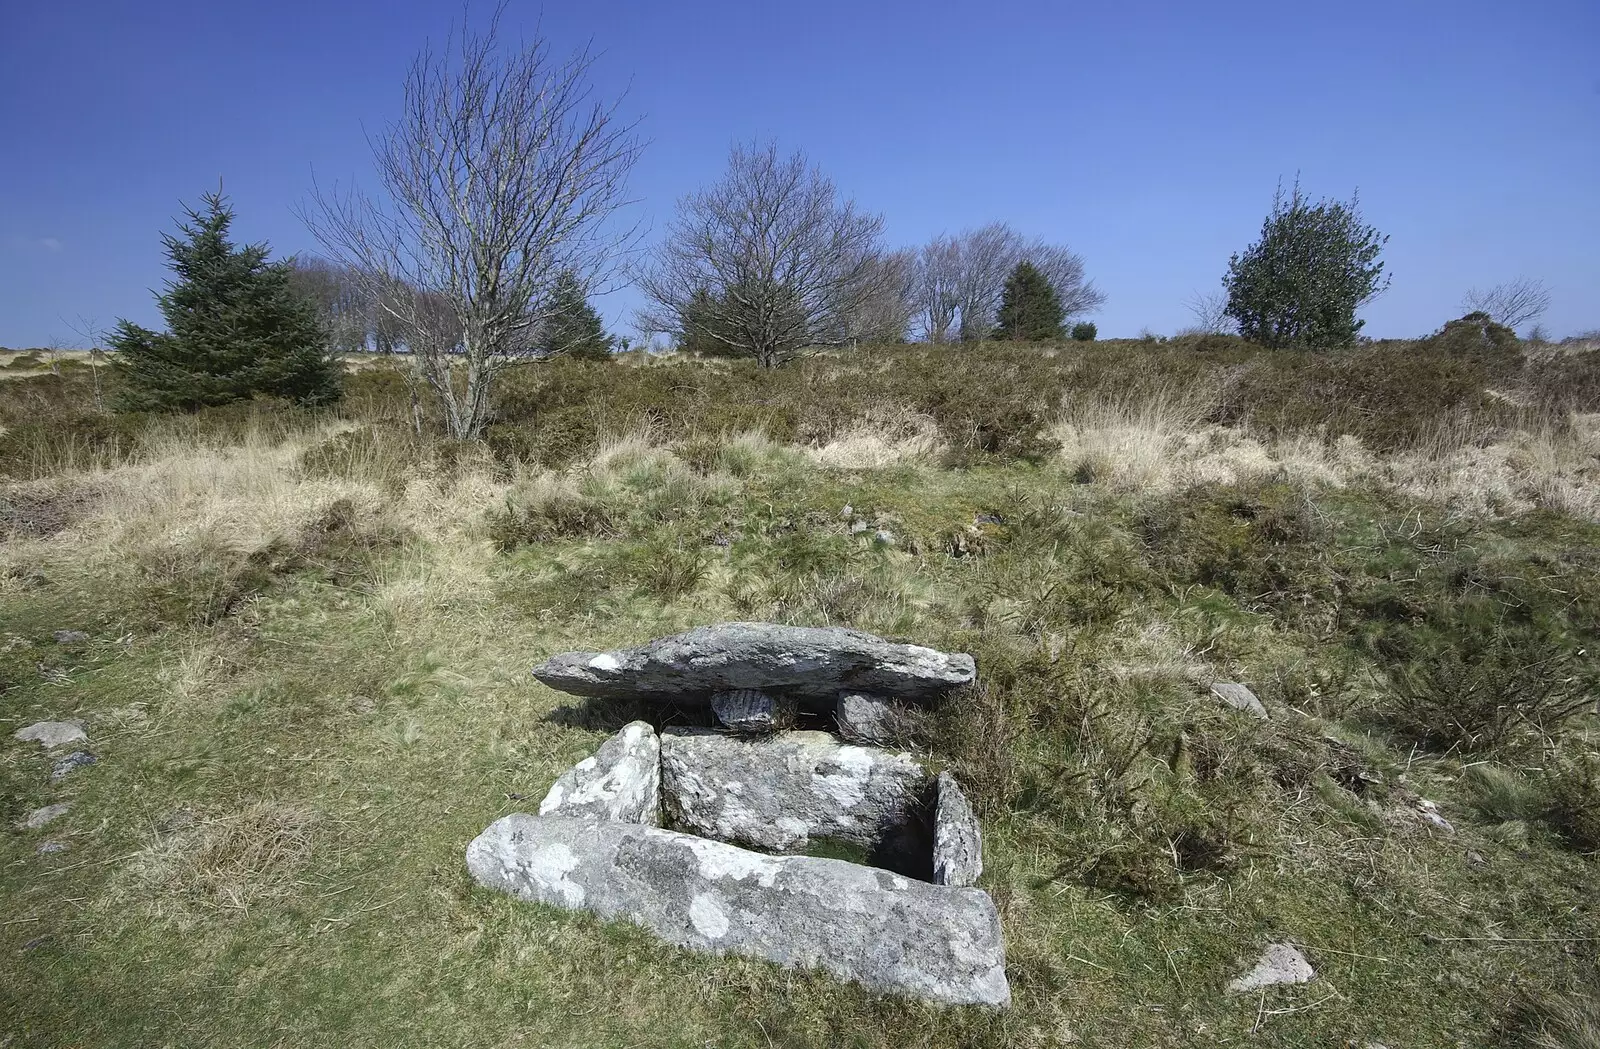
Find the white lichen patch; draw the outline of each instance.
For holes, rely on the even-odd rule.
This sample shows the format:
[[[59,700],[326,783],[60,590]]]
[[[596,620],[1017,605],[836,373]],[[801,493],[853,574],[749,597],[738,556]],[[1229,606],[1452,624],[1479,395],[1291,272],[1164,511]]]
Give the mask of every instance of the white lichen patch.
[[[708,893],[698,893],[692,900],[689,912],[691,923],[700,934],[712,940],[722,937],[729,929],[729,921],[720,901],[715,895]]]

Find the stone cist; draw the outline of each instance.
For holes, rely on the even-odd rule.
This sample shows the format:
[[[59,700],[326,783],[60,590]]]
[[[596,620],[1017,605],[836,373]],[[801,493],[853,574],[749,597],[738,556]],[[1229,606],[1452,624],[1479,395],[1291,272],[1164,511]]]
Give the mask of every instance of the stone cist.
[[[498,819],[467,847],[467,864],[477,882],[524,899],[634,922],[667,942],[712,953],[735,952],[793,966],[819,968],[872,989],[953,1004],[1009,1005],[1002,938],[994,902],[973,884],[982,870],[980,833],[970,806],[949,773],[932,776],[908,754],[839,740],[832,732],[788,729],[798,718],[839,722],[846,708],[881,705],[875,725],[895,723],[896,708],[926,704],[974,679],[972,657],[892,642],[856,631],[731,623],[694,630],[621,652],[559,654],[533,671],[546,685],[582,696],[652,700],[675,707],[704,705],[722,727],[655,730],[642,720],[628,725],[555,782],[535,815],[517,814]],[[865,863],[800,854],[821,845],[846,848]],[[850,739],[879,738],[856,730]]]

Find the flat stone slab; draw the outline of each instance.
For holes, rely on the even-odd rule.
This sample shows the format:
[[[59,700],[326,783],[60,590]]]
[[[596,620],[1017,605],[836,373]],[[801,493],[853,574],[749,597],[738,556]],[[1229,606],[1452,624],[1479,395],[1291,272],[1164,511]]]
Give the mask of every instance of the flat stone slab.
[[[940,887],[839,860],[759,855],[721,842],[634,824],[584,821],[516,814],[494,821],[467,849],[467,867],[479,884],[531,901],[633,922],[667,942],[704,952],[745,954],[793,967],[819,968],[873,990],[925,998],[948,1004],[1009,1005],[1010,993],[1004,970],[1004,947],[997,912],[988,894],[979,889]]]
[[[88,737],[82,723],[77,721],[66,721],[62,722],[49,721],[35,723],[18,730],[13,735],[14,739],[25,742],[30,741],[37,742],[48,749],[57,748],[71,743],[87,741]]]
[[[39,829],[70,811],[70,803],[56,803],[32,810],[18,826],[22,829]]]
[[[802,852],[813,838],[837,839],[870,848],[885,844],[914,822],[929,778],[925,770],[908,755],[840,743],[826,732],[790,731],[762,740],[744,740],[704,730],[670,728],[662,734],[661,759],[664,808],[672,826],[706,837],[775,852]]]
[[[1307,983],[1316,976],[1315,970],[1299,950],[1286,942],[1268,945],[1253,969],[1230,982],[1227,988],[1229,993],[1242,993],[1276,985]]]
[[[605,741],[595,753],[579,762],[560,777],[541,802],[540,815],[610,820],[655,826],[660,824],[660,746],[658,736],[648,723],[636,720]]]
[[[716,692],[746,689],[779,692],[832,705],[840,691],[862,691],[926,700],[972,682],[976,670],[968,654],[949,654],[920,646],[896,643],[865,633],[839,628],[812,628],[748,622],[734,622],[698,628],[635,648],[605,652],[570,652],[554,656],[533,670],[534,677],[550,687],[576,695],[606,698],[707,699]]]
[[[933,880],[935,884],[951,886],[969,886],[975,884],[983,869],[980,828],[970,805],[953,776],[943,771],[937,778],[937,798],[934,824],[933,865]]]
[[[1211,685],[1211,693],[1226,704],[1260,719],[1269,719],[1269,713],[1256,695],[1245,684],[1228,682],[1218,682]]]

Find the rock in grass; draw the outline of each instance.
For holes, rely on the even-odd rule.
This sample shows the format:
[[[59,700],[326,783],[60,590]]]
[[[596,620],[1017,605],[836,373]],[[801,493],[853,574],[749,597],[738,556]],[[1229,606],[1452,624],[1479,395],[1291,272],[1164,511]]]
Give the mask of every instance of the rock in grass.
[[[793,702],[752,688],[717,692],[711,698],[712,709],[718,720],[725,727],[738,733],[755,734],[771,733],[792,724],[794,717]]]
[[[698,628],[632,649],[603,652],[571,652],[552,657],[533,671],[535,677],[552,688],[577,695],[607,698],[642,698],[676,702],[699,697],[703,702],[716,692],[744,689],[774,691],[831,704],[840,691],[866,691],[926,701],[972,681],[976,672],[971,655],[946,653],[915,645],[894,643],[866,633],[839,628],[807,628],[764,623],[734,622]]]
[[[88,737],[81,722],[76,721],[54,722],[35,723],[18,730],[13,734],[16,740],[37,742],[49,750],[71,743],[86,741]]]
[[[1276,985],[1306,983],[1315,977],[1315,971],[1303,954],[1291,944],[1277,943],[1268,946],[1252,969],[1230,982],[1227,988],[1229,993],[1242,993]]]
[[[657,826],[660,821],[660,748],[658,736],[648,723],[636,720],[603,743],[594,754],[578,763],[561,776],[546,795],[540,807],[540,815],[617,821]]]
[[[535,902],[634,922],[665,941],[699,951],[748,955],[785,965],[820,968],[873,990],[922,997],[946,1004],[1009,1005],[1001,930],[993,901],[980,889],[939,887],[868,867],[831,859],[767,856],[691,835],[615,822],[589,822],[515,814],[492,823],[467,849],[467,867],[479,884]]]
[[[76,751],[58,760],[53,764],[50,776],[51,781],[60,780],[79,768],[86,767],[96,764],[98,759],[94,754],[84,751]]]
[[[59,853],[67,851],[68,847],[65,843],[54,841],[47,841],[40,844],[36,850],[36,853],[42,855]]]
[[[983,870],[980,829],[970,805],[953,776],[943,771],[937,778],[937,796],[934,826],[933,863],[933,880],[935,884],[959,887],[974,885]]]
[[[663,801],[670,820],[681,829],[707,837],[776,852],[802,852],[813,838],[842,840],[871,849],[896,842],[918,813],[928,774],[907,755],[839,743],[828,733],[809,731],[786,732],[765,740],[743,740],[702,730],[669,728],[662,735],[661,759]]]
[[[1218,682],[1211,686],[1211,693],[1228,705],[1260,719],[1269,719],[1269,714],[1259,698],[1244,684],[1227,682]]]
[[[56,630],[53,635],[55,642],[62,645],[73,644],[80,644],[88,641],[90,637],[88,633],[78,630]]]
[[[67,803],[56,803],[32,810],[22,822],[18,825],[20,829],[39,829],[70,811],[71,806]]]

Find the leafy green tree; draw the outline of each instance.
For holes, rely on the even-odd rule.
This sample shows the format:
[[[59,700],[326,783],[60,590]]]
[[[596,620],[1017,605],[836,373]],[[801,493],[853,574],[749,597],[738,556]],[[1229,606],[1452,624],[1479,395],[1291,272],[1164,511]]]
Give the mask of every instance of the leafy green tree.
[[[1259,239],[1241,254],[1232,255],[1224,282],[1229,296],[1225,312],[1237,322],[1242,337],[1269,347],[1301,346],[1313,349],[1351,345],[1364,323],[1355,316],[1358,309],[1389,287],[1378,257],[1388,237],[1362,221],[1357,196],[1346,202],[1324,199],[1313,204],[1296,183],[1287,199],[1279,186]]]
[[[328,336],[319,322],[316,305],[293,287],[287,263],[269,263],[266,244],[235,247],[228,235],[234,214],[219,192],[204,195],[202,209],[185,208],[188,221],[179,225],[180,236],[162,234],[173,277],[157,300],[169,331],[158,333],[121,319],[110,340],[123,384],[119,405],[124,410],[191,410],[267,394],[306,404],[326,403],[337,399],[341,393],[338,363],[328,354]]]
[[[546,356],[561,355],[590,360],[612,360],[611,341],[605,332],[601,318],[589,303],[576,274],[569,270],[559,274],[552,291],[550,320],[543,326],[538,350]]]
[[[1029,261],[1022,261],[1015,266],[1005,284],[998,318],[997,339],[1014,341],[1038,341],[1061,340],[1065,335],[1063,328],[1064,312],[1057,292],[1047,277]]]
[[[1079,322],[1070,329],[1070,336],[1074,341],[1087,342],[1095,341],[1098,333],[1096,325],[1092,322]]]

